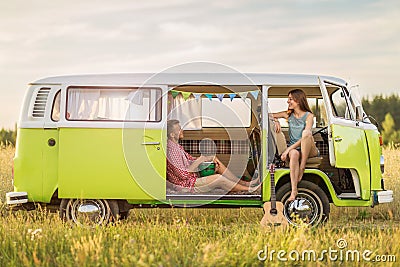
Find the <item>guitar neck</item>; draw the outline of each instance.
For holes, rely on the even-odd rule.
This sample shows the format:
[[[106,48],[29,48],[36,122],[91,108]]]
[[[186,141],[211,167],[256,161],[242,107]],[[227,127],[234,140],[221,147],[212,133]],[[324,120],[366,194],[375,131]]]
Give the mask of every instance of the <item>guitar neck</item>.
[[[271,194],[270,203],[271,201],[271,207],[275,209],[276,207],[276,201],[275,184],[274,177],[275,167],[273,163],[272,163],[270,167],[270,172]]]

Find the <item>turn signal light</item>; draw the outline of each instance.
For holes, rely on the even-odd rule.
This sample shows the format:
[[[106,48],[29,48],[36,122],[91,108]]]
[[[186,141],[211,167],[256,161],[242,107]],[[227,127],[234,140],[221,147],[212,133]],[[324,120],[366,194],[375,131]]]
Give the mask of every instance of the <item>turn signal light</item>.
[[[379,139],[380,146],[383,146],[383,139],[381,135],[380,134]]]

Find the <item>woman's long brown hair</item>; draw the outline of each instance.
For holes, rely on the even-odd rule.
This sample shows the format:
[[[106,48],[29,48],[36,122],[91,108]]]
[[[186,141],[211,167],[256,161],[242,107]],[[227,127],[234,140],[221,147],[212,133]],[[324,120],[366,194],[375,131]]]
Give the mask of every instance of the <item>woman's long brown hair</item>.
[[[307,111],[311,113],[313,113],[312,112],[308,104],[306,94],[300,89],[293,89],[287,94],[290,95],[291,95],[294,100],[299,104],[301,110],[303,111]],[[289,116],[293,111],[291,108],[288,112]]]

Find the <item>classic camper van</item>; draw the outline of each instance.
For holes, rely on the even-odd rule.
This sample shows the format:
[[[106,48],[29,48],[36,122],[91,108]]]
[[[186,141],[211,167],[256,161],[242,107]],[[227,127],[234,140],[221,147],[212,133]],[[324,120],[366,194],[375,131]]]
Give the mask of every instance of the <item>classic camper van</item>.
[[[295,201],[287,201],[290,194],[290,171],[286,163],[278,164],[274,175],[277,199],[285,204],[284,214],[289,223],[296,224],[295,218],[300,218],[313,226],[329,218],[330,203],[340,207],[372,206],[393,201],[393,192],[384,188],[383,171],[382,141],[377,128],[370,120],[344,80],[338,78],[314,75],[210,73],[162,73],[158,74],[119,74],[64,76],[41,79],[30,84],[21,110],[14,163],[14,192],[7,193],[7,203],[11,206],[32,209],[39,205],[57,209],[63,219],[82,224],[89,220],[95,224],[103,224],[115,218],[127,218],[130,208],[149,207],[262,207],[271,197],[269,164],[277,160],[288,139],[288,130],[283,119],[281,133],[274,132],[269,113],[287,109],[286,101],[290,90],[298,88],[304,91],[315,116],[313,128],[314,139],[320,152],[320,157],[309,159]],[[208,149],[241,180],[258,180],[262,185],[259,190],[234,192],[217,188],[207,192],[184,190],[170,183],[167,176],[167,122],[171,119],[179,120],[184,132],[180,145],[195,158]]]

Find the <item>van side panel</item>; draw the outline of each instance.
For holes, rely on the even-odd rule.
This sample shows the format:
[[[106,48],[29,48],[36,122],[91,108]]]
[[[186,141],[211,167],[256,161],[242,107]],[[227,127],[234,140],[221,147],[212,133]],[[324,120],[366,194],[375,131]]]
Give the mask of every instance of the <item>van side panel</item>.
[[[371,169],[371,190],[382,190],[381,185],[381,181],[382,175],[380,167],[380,158],[382,151],[379,141],[379,132],[376,130],[365,130],[365,134],[367,139]]]
[[[43,141],[44,129],[27,129],[19,128],[17,132],[17,139],[16,150],[14,160],[14,192],[28,192],[28,201],[43,202],[43,191],[42,187],[43,181]]]
[[[54,128],[50,129],[46,128],[48,129],[44,129],[43,138],[43,151],[42,155],[43,159],[43,202],[48,203],[50,202],[52,197],[54,193],[58,187],[58,162],[59,146],[58,129]],[[55,141],[54,145],[52,145],[51,141]]]
[[[144,129],[129,129],[129,138],[124,142],[123,135],[127,133],[122,128],[59,128],[59,198],[66,198],[122,199],[142,200],[165,199],[166,189],[166,161],[164,151],[158,147],[152,146],[148,147],[143,145]],[[145,134],[154,139],[163,135],[161,130],[151,130]],[[149,166],[149,158],[155,162],[154,166]],[[151,150],[146,156],[144,149]],[[130,155],[124,154],[125,149]],[[155,177],[157,173],[159,177]]]

